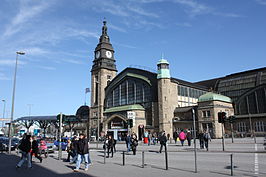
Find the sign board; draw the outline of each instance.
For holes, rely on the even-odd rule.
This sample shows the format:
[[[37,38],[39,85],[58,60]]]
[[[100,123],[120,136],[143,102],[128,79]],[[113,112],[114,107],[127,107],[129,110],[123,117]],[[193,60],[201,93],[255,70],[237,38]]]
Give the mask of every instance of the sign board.
[[[127,117],[128,119],[132,119],[133,121],[133,126],[135,126],[135,121],[136,113],[132,111],[127,111]]]
[[[127,113],[127,117],[128,119],[132,119],[135,120],[136,114],[136,113],[132,111],[128,111]]]

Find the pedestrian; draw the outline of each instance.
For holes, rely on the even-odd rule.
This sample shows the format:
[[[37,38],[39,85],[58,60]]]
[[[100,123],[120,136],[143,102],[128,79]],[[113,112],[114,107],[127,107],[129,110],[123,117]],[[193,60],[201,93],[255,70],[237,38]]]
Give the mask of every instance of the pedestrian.
[[[160,139],[160,146],[161,144],[159,152],[161,153],[162,151],[163,145],[165,148],[165,152],[166,150],[166,148],[167,138],[165,134],[165,132],[163,132],[159,139]]]
[[[152,141],[152,137],[153,137],[151,133],[149,131],[148,138],[148,145],[150,146]]]
[[[192,136],[190,131],[188,129],[186,136],[188,144],[188,146],[191,146],[191,142]]]
[[[138,144],[137,136],[134,134],[133,133],[131,140],[131,146],[133,153],[133,155],[136,155],[136,151]]]
[[[44,153],[46,159],[48,155],[47,154],[47,148],[46,141],[43,139],[41,139],[40,142],[39,151],[40,149],[40,158],[43,153]]]
[[[153,134],[153,143],[155,146],[157,142],[158,144],[158,140],[156,132],[154,133]]]
[[[114,148],[114,140],[112,136],[110,135],[109,134],[107,141],[107,145],[106,143],[107,147],[107,155],[108,153],[107,158],[109,158],[110,151],[111,153],[111,158],[113,158]]]
[[[167,137],[168,142],[170,139],[170,134],[168,132]]]
[[[79,138],[76,136],[74,136],[73,140],[72,138],[71,149],[73,153],[73,157],[70,163],[72,163],[70,164],[76,163],[78,157],[77,150],[77,146]]]
[[[31,148],[31,135],[26,135],[26,138],[22,140],[18,148],[21,150],[22,154],[22,158],[17,165],[16,168],[20,168],[26,160],[27,160],[28,165],[27,163],[28,168],[32,168],[31,159],[31,152],[30,154]]]
[[[85,171],[87,171],[89,166],[91,163],[91,161],[89,155],[89,144],[87,139],[86,139],[84,134],[80,134],[79,137],[79,139],[77,143],[77,152],[78,156],[76,164],[76,169],[75,167],[74,172],[78,172],[80,167],[80,165],[83,159],[85,162]]]
[[[206,148],[208,152],[209,148],[208,147],[208,142],[212,140],[211,139],[210,135],[208,131],[205,131],[203,136],[205,148]]]
[[[182,129],[181,132],[179,134],[179,139],[181,143],[182,147],[184,144],[185,139],[186,141],[186,135]]]
[[[178,132],[176,130],[173,134],[173,136],[175,143],[176,144],[178,136]]]
[[[200,145],[200,149],[204,149],[204,140],[203,135],[204,135],[202,131],[200,131],[198,136],[199,138]]]
[[[36,139],[36,136],[32,136],[32,144],[31,157],[31,161],[32,163],[32,158],[33,154],[39,161],[40,159],[40,163],[42,163],[42,159],[39,155],[39,150],[38,143]]]
[[[116,147],[117,141],[114,137],[113,139],[114,140],[113,147],[114,153],[116,153]]]
[[[131,149],[131,138],[130,134],[127,133],[127,135],[125,139],[126,143],[127,151],[128,153]]]
[[[74,157],[73,156],[73,154],[71,149],[71,145],[72,143],[70,139],[68,139],[67,142],[66,150],[68,154],[66,162],[70,162],[70,156]]]

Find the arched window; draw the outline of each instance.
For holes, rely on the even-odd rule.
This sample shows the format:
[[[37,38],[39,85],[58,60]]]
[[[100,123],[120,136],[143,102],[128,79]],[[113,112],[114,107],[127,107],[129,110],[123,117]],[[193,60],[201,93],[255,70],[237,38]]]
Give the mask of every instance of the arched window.
[[[147,83],[146,82],[139,79],[130,78],[125,80],[118,85],[111,91],[108,92],[106,96],[106,107],[112,107],[125,105],[146,103],[151,101],[151,86]]]

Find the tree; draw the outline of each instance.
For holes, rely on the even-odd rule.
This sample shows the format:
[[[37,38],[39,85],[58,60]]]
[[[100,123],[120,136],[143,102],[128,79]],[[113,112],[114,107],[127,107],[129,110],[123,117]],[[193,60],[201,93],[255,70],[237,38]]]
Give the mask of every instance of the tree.
[[[19,121],[19,125],[20,125],[26,128],[27,129],[27,133],[29,133],[30,126],[31,127],[34,123],[34,121],[32,120],[21,120]]]
[[[50,126],[51,122],[47,120],[37,120],[37,125],[38,123],[39,128],[43,129],[44,138],[46,135],[46,129]]]

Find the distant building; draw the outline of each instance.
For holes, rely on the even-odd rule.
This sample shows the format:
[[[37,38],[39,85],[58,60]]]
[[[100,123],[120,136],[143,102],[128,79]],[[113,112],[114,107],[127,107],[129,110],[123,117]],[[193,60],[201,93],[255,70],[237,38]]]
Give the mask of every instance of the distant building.
[[[237,117],[237,121],[234,125],[234,130],[236,130],[238,134],[247,135],[254,133],[261,135],[265,134],[266,130],[266,67],[242,72],[241,72],[210,80],[205,81],[197,82],[197,84],[204,85],[211,88],[215,91],[231,98],[232,99],[236,117]]]
[[[172,137],[174,131],[178,131],[181,129],[188,129],[192,130],[192,108],[194,109],[199,130],[209,130],[215,138],[221,138],[221,124],[218,123],[218,112],[223,111],[227,112],[228,116],[234,114],[234,107],[239,119],[242,120],[241,116],[245,111],[249,110],[251,118],[257,111],[260,116],[258,120],[263,127],[258,129],[265,131],[265,105],[265,86],[261,85],[265,82],[265,68],[240,74],[235,74],[222,78],[194,83],[171,77],[169,64],[167,60],[163,58],[158,61],[157,66],[157,73],[137,68],[126,68],[117,74],[116,64],[114,54],[115,52],[110,41],[107,31],[106,21],[105,20],[99,42],[94,52],[94,59],[91,71],[91,99],[90,120],[91,136],[97,136],[98,130],[112,135],[117,139],[123,139],[128,131],[127,118],[133,118],[133,126],[130,131],[135,133],[142,139],[144,131],[157,132],[164,131]],[[248,95],[255,95],[247,101],[254,107],[248,109],[246,105],[238,107],[236,105],[243,104],[241,100],[247,100]],[[238,95],[231,95],[235,89],[239,89]],[[232,87],[234,79],[236,80],[235,88]],[[217,93],[209,93],[210,89]],[[254,78],[254,74],[257,82],[253,83]],[[264,103],[263,107],[257,103]],[[252,105],[257,101],[256,106]],[[241,122],[238,120],[237,125]],[[243,78],[238,80],[235,78]]]

